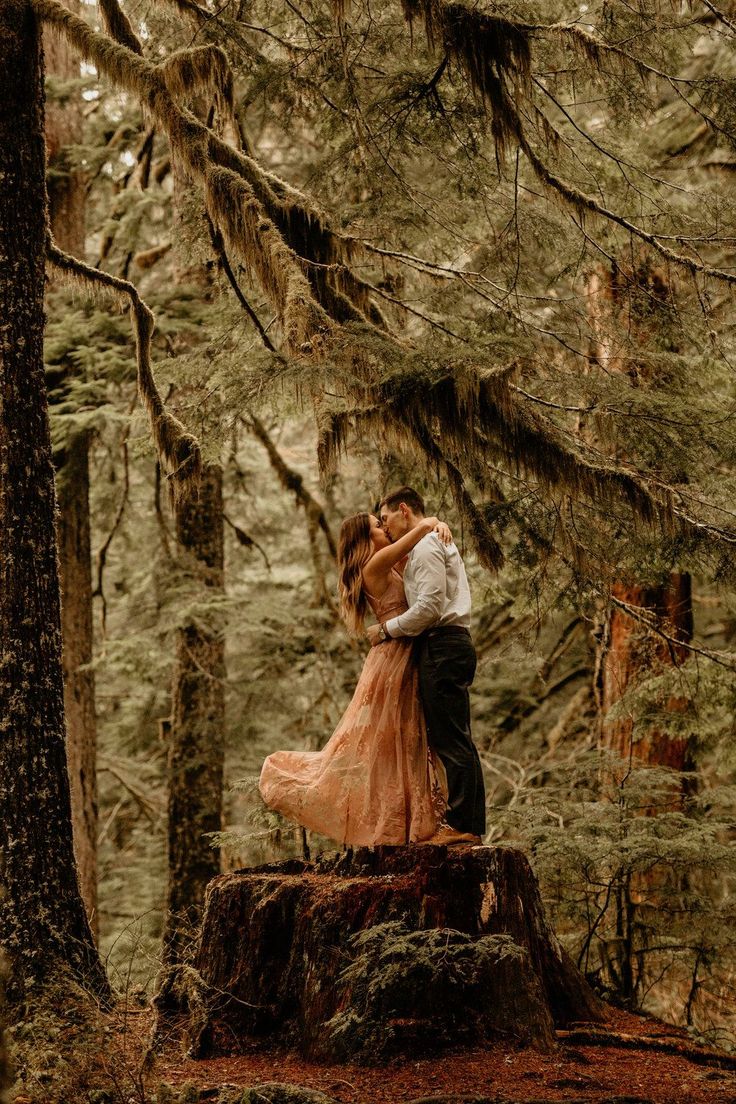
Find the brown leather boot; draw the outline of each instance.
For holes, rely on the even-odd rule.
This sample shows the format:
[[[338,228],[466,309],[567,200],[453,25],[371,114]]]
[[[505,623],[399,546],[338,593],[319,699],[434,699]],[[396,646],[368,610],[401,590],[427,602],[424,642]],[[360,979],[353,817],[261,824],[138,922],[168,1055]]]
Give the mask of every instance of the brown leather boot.
[[[446,824],[440,824],[434,835],[424,840],[418,841],[420,845],[451,846],[479,846],[482,842],[481,837],[470,833],[464,833],[457,830]]]

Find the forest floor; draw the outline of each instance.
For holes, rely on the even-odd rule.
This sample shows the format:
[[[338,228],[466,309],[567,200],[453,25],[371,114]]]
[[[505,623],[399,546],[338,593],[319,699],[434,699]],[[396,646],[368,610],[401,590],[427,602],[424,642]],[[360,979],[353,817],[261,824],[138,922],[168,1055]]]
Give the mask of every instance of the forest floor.
[[[507,1101],[546,1104],[553,1102],[640,1104],[736,1104],[736,1057],[725,1054],[721,1065],[716,1052],[696,1047],[686,1033],[657,1021],[612,1009],[607,1023],[560,1034],[558,1049],[550,1055],[503,1045],[457,1050],[415,1060],[396,1061],[377,1067],[320,1064],[306,1061],[292,1051],[264,1044],[256,1045],[237,1057],[188,1060],[173,1046],[158,1057],[150,1080],[178,1087],[188,1083],[216,1095],[216,1089],[228,1086],[245,1088],[276,1081],[321,1091],[341,1104],[407,1104],[412,1101],[449,1101]],[[127,1048],[143,1055],[152,1021],[148,1012],[126,1018]],[[605,1038],[593,1038],[594,1030]]]

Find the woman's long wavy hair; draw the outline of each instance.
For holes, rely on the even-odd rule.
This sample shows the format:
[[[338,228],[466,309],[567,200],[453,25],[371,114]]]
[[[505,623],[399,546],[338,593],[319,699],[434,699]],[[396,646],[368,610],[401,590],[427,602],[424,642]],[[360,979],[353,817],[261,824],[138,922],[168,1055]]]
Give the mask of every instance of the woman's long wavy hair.
[[[373,546],[370,535],[371,522],[369,513],[360,513],[344,519],[341,527],[338,545],[338,588],[341,615],[350,632],[357,636],[363,631],[365,618],[369,608],[362,581],[362,569],[372,554]]]

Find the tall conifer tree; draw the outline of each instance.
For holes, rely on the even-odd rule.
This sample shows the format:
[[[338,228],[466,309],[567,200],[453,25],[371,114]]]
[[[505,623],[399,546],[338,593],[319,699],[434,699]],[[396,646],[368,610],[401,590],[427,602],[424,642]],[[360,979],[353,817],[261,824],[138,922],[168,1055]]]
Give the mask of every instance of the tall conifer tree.
[[[0,7],[0,97],[5,106],[0,122],[0,399],[0,638],[3,642],[0,669],[0,794],[3,830],[0,840],[0,866],[4,891],[0,901],[0,938],[10,960],[11,997],[19,997],[32,977],[42,979],[67,966],[87,985],[104,996],[109,990],[81,897],[73,850],[70,797],[65,748],[59,585],[55,533],[55,494],[43,363],[44,279],[47,210],[45,172],[42,51],[38,21],[27,0],[9,0]]]

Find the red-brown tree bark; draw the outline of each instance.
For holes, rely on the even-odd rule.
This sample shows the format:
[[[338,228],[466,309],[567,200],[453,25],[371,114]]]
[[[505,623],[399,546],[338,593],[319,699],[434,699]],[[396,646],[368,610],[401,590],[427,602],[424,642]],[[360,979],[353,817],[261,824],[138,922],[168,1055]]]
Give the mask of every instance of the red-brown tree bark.
[[[682,809],[691,783],[687,770],[691,767],[690,738],[683,734],[679,717],[673,733],[665,721],[647,718],[637,725],[636,713],[644,708],[632,695],[629,707],[624,699],[651,678],[679,666],[687,657],[693,630],[691,579],[687,573],[672,572],[665,578],[614,581],[599,644],[595,687],[600,717],[600,747],[610,755],[602,777],[618,794],[625,787],[633,767],[667,768],[674,772],[673,783],[661,785],[661,775],[655,775],[651,798],[639,799],[635,814],[656,815]],[[628,376],[632,387],[649,386],[653,374],[646,353],[669,312],[669,289],[664,275],[643,256],[636,262],[630,257],[624,274],[616,265],[592,273],[588,287],[593,336],[592,357],[606,372]],[[617,880],[610,899],[611,939],[605,946],[603,969],[620,998],[633,1003],[642,984],[643,960],[636,954],[641,940],[647,940],[646,912],[658,909],[680,882],[680,873],[654,863]],[[660,712],[674,716],[687,710],[687,696],[671,692],[665,701],[656,702]],[[617,440],[609,443],[620,455],[623,451]]]
[[[603,746],[626,763],[635,761],[643,765],[667,767],[677,771],[686,771],[690,765],[690,739],[681,735],[674,736],[658,725],[651,725],[637,740],[633,739],[634,717],[625,713],[613,719],[607,715],[625,693],[659,666],[678,666],[690,654],[685,646],[692,639],[692,605],[690,576],[685,573],[672,573],[667,583],[656,586],[636,586],[617,583],[612,588],[613,598],[655,617],[655,623],[671,640],[653,634],[618,605],[610,610],[602,660],[600,701],[603,716],[602,731]],[[674,694],[667,699],[666,709],[674,713],[683,711],[687,706],[687,698]]]
[[[614,720],[607,715],[628,691],[663,666],[676,667],[686,659],[693,629],[691,582],[689,574],[673,572],[663,581],[614,582],[599,655],[597,697],[601,715],[601,744],[627,764],[635,760],[643,765],[668,767],[683,772],[689,765],[689,740],[681,736],[672,737],[662,727],[652,726],[642,737],[634,739],[634,718],[623,714]],[[590,350],[592,360],[607,372],[628,376],[633,387],[648,386],[652,373],[646,359],[646,347],[669,312],[669,289],[664,275],[643,256],[637,260],[629,257],[625,273],[616,266],[596,268],[588,277],[588,298],[592,337]],[[667,702],[667,709],[677,713],[687,707],[686,699],[673,694]],[[641,612],[643,621],[651,620],[653,632],[625,611],[627,606]],[[612,446],[620,453],[617,441]]]

